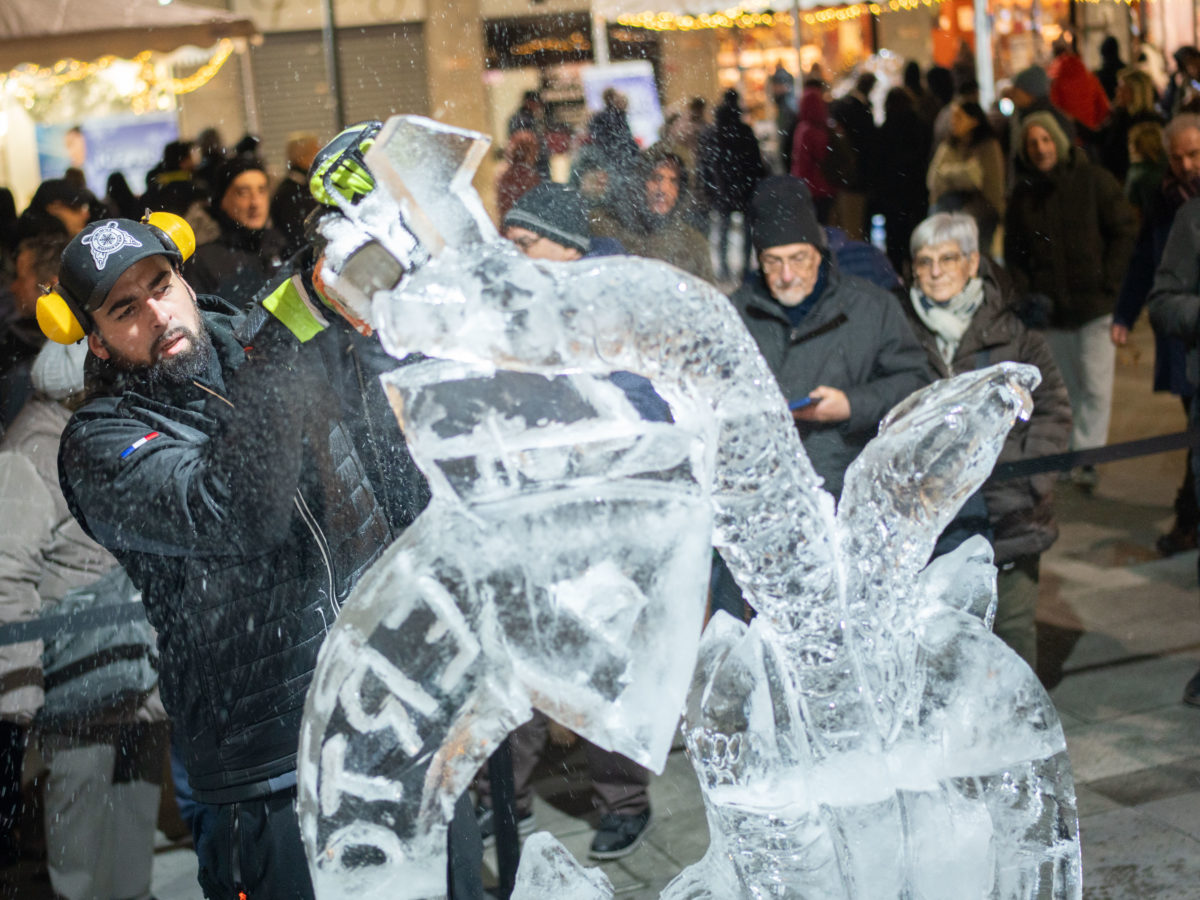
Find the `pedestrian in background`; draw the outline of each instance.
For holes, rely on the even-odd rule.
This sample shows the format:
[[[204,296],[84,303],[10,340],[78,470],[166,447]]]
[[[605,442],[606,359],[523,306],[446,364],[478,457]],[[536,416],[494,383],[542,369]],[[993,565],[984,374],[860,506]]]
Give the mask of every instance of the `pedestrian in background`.
[[[1200,115],[1182,112],[1170,122],[1161,134],[1168,165],[1145,202],[1137,241],[1115,308],[1111,336],[1115,346],[1125,346],[1154,288],[1175,219],[1182,206],[1200,194]],[[1196,388],[1196,372],[1189,371],[1187,363],[1188,346],[1185,340],[1154,328],[1155,344],[1153,387],[1154,391],[1168,391],[1180,397],[1186,414],[1190,409]],[[1189,450],[1183,482],[1175,498],[1175,521],[1167,532],[1157,538],[1156,547],[1164,557],[1195,548],[1200,518],[1193,472],[1193,452]]]
[[[911,236],[913,278],[904,308],[938,378],[947,378],[1002,362],[1025,363],[1039,368],[1042,380],[1033,393],[1033,411],[1028,420],[1017,422],[1006,438],[997,462],[1008,463],[1066,451],[1071,431],[1071,413],[1066,388],[1043,335],[1026,327],[1018,313],[1018,299],[1007,276],[982,253],[977,225],[971,216],[961,213],[937,213],[919,224]],[[1053,511],[1054,474],[1041,474],[1019,479],[987,480],[982,489],[992,530],[998,594],[993,631],[1032,668],[1036,668],[1036,614],[1040,556],[1056,541],[1058,530]]]
[[[496,183],[496,199],[499,216],[502,220],[518,199],[529,190],[544,180],[538,170],[538,141],[534,132],[527,130],[518,130],[512,134],[504,153],[505,166]]]
[[[993,235],[1005,211],[1005,164],[1003,153],[985,112],[977,103],[959,100],[951,104],[950,135],[935,151],[927,173],[930,206],[937,209],[943,202],[952,203],[954,208],[970,213],[978,225],[980,245],[985,254],[990,253]]]
[[[828,224],[836,193],[834,186],[826,176],[826,168],[831,150],[832,139],[824,86],[819,84],[806,84],[800,97],[796,126],[793,132],[790,174],[800,179],[809,189],[819,222]]]
[[[926,216],[928,201],[926,178],[931,152],[932,122],[923,120],[914,109],[910,93],[903,88],[892,88],[885,98],[885,121],[880,131],[879,144],[881,152],[875,164],[881,188],[876,201],[886,220],[886,252],[896,271],[904,274],[909,265],[909,239],[913,229]]]
[[[49,769],[45,790],[46,859],[55,896],[69,900],[148,897],[150,893],[155,831],[169,726],[156,686],[111,707],[96,707],[85,717],[41,720],[38,742]],[[93,585],[118,564],[72,517],[58,480],[58,450],[63,429],[83,395],[85,344],[65,346],[50,342],[43,347],[33,368],[34,395],[0,442],[0,618],[6,623],[27,620],[55,607],[71,589]],[[0,647],[0,669],[3,673],[0,714],[8,723],[8,766],[14,765],[12,723],[26,728],[43,703],[41,640]],[[84,657],[81,667],[96,677],[94,657]]]
[[[748,230],[743,225],[741,265],[736,273],[731,272],[728,259],[730,235],[733,213],[745,214],[756,184],[768,173],[753,131],[742,119],[741,98],[736,89],[728,89],[714,115],[715,123],[701,136],[698,175],[699,188],[716,214],[718,234],[718,278],[722,281],[740,281],[749,267],[751,252]]]
[[[1102,167],[1089,161],[1081,149],[1073,147],[1053,116],[1041,111],[1024,118],[1015,182],[1009,200],[1006,217],[1005,260],[1019,292],[1037,296],[1048,310],[1047,340],[1067,386],[1073,412],[1072,450],[1083,450],[1102,446],[1107,442],[1115,359],[1110,333],[1114,305],[1132,253],[1137,223],[1120,184]],[[1095,468],[1086,465],[1072,474],[1078,486],[1093,491],[1098,480]]]

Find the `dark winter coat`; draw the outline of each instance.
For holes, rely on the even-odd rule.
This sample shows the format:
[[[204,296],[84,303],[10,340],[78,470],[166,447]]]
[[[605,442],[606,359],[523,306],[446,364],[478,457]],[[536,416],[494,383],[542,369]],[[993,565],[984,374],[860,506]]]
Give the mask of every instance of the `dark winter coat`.
[[[872,109],[857,92],[851,92],[833,102],[830,107],[831,118],[840,125],[845,138],[856,158],[853,177],[845,187],[850,190],[863,193],[871,193],[876,185],[875,168],[880,158],[879,135]]]
[[[240,309],[249,303],[287,259],[287,243],[282,233],[271,227],[259,230],[249,229],[239,225],[218,209],[211,212],[221,229],[218,238],[197,248],[194,254],[183,266],[183,276],[198,294],[211,294],[222,298]]]
[[[910,107],[892,102],[888,107],[886,120],[880,128],[878,140],[880,151],[877,161],[871,166],[879,186],[877,202],[889,221],[903,219],[914,224],[924,218],[928,203],[926,178],[932,151],[932,126]]]
[[[266,782],[294,771],[305,696],[323,638],[356,581],[391,538],[316,354],[302,351],[274,319],[252,333],[239,316],[205,312],[214,347],[207,374],[186,385],[153,385],[144,373],[121,374],[105,362],[92,366],[89,398],[68,423],[59,457],[60,479],[69,507],[87,532],[117,557],[142,592],[149,619],[159,633],[162,698],[183,738],[189,781],[202,802],[226,802],[271,791]]]
[[[825,479],[825,489],[840,497],[845,470],[876,432],[881,419],[898,402],[934,379],[924,352],[891,294],[861,279],[840,273],[835,264],[826,260],[825,286],[814,306],[797,328],[792,326],[782,306],[773,299],[761,275],[745,282],[731,298],[788,400],[800,398],[822,384],[844,391],[850,403],[850,419],[836,424],[797,422],[802,441],[816,472]]]
[[[1132,330],[1149,298],[1175,217],[1181,205],[1180,185],[1169,175],[1161,180],[1143,212],[1143,221],[1120,292],[1114,313],[1114,323]],[[1155,352],[1153,387],[1154,391],[1168,391],[1182,397],[1190,397],[1195,391],[1194,383],[1187,376],[1187,345],[1179,338],[1167,336],[1154,328]]]
[[[1135,125],[1148,122],[1163,125],[1163,118],[1155,111],[1149,109],[1132,115],[1124,106],[1113,107],[1098,136],[1099,162],[1121,182],[1124,183],[1130,167],[1130,158],[1128,144],[1129,132]]]
[[[318,206],[310,191],[305,173],[294,170],[290,170],[278,186],[272,198],[270,208],[270,216],[273,227],[283,235],[284,239],[283,257],[288,257],[300,250],[306,242],[304,224],[307,216]]]
[[[1090,162],[1078,148],[1071,148],[1067,159],[1045,174],[1031,166],[1022,152],[1017,161],[1017,175],[1006,212],[1005,261],[1018,292],[1042,294],[1051,299],[1051,327],[1073,329],[1111,313],[1133,250],[1137,227],[1134,212],[1115,177],[1098,165]]]
[[[745,212],[756,184],[768,173],[752,129],[741,119],[739,111],[734,107],[723,105],[716,109],[714,124],[704,132],[700,139],[698,177],[702,191],[718,213]]]
[[[1067,451],[1073,422],[1066,388],[1043,335],[1026,327],[1018,316],[1009,279],[985,258],[979,271],[984,283],[984,301],[971,321],[949,365],[941,357],[934,334],[918,317],[907,294],[902,301],[905,312],[938,377],[946,378],[1006,361],[1035,365],[1042,373],[1042,381],[1033,393],[1034,408],[1028,422],[1017,421],[1006,439],[997,462],[1006,463]],[[1022,556],[1042,553],[1052,545],[1058,534],[1052,503],[1055,475],[1051,473],[985,483],[983,491],[992,528],[996,563],[1004,563]]]
[[[1156,333],[1182,341],[1186,347],[1186,374],[1192,385],[1200,384],[1200,352],[1197,342],[1200,337],[1200,198],[1194,198],[1180,207],[1174,219],[1155,277],[1148,304],[1151,323]]]

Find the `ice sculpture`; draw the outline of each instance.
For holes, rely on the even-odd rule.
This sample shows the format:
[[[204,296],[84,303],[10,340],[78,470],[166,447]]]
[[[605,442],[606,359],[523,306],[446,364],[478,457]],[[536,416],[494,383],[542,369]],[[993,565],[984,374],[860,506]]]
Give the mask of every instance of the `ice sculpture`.
[[[933,386],[901,405],[848,473],[839,512],[818,483],[773,378],[731,306],[715,289],[663,264],[623,257],[553,264],[525,259],[496,237],[469,185],[482,137],[412,116],[391,119],[366,158],[381,187],[328,225],[324,283],[400,357],[417,351],[433,359],[395,371],[384,379],[414,455],[434,490],[430,507],[364,578],[328,637],[309,696],[301,742],[299,814],[319,897],[444,897],[444,831],[454,800],[500,739],[537,707],[594,742],[660,771],[686,695],[686,742],[705,795],[711,851],[666,888],[669,897],[1071,897],[1080,894],[1073,790],[1058,718],[1033,674],[986,629],[995,583],[986,542],[974,543],[922,570],[937,534],[989,471],[1013,417],[1027,411],[1035,370],[1006,364]],[[612,891],[599,873],[582,870],[547,836],[526,843],[517,896],[602,898]],[[709,547],[716,544],[759,615],[749,627],[717,615],[698,644]],[[670,405],[671,422],[646,422],[612,373],[643,375]]]

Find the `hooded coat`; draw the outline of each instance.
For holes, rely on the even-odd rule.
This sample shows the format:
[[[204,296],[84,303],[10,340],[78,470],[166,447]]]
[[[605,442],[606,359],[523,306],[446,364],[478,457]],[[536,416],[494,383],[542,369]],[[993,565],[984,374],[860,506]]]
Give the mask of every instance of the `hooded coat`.
[[[831,142],[828,109],[820,87],[806,87],[800,99],[796,125],[793,136],[791,162],[791,174],[803,180],[808,187],[814,200],[823,200],[833,198],[837,192],[824,173],[824,163],[830,152]]]
[[[1046,174],[1035,168],[1022,148],[1016,162],[1016,175],[1005,216],[1005,261],[1018,292],[1042,294],[1051,300],[1050,326],[1071,330],[1112,312],[1134,247],[1137,229],[1135,214],[1116,179],[1102,167],[1090,162],[1078,148],[1070,147],[1065,158]]]
[[[715,123],[700,136],[698,180],[714,209],[721,214],[745,211],[757,182],[768,173],[756,139],[749,125],[742,121],[739,108],[723,103],[715,110]]]
[[[241,328],[247,321],[220,310],[217,298],[201,298],[203,317],[214,344],[206,371],[188,384],[156,384],[145,371],[124,372],[90,357],[89,398],[68,423],[59,456],[60,480],[68,506],[85,531],[116,556],[142,593],[148,617],[158,632],[163,700],[183,738],[189,781],[201,802],[224,803],[270,793],[294,770],[305,697],[323,638],[358,578],[392,536],[343,421],[318,353],[303,352],[277,321],[268,320],[257,330]]]
[[[1066,388],[1043,335],[1026,327],[1019,317],[1010,281],[996,265],[983,257],[979,274],[983,281],[984,301],[968,325],[949,365],[939,352],[935,334],[918,318],[906,293],[902,301],[904,310],[938,378],[946,378],[1006,361],[1029,364],[1039,368],[1043,379],[1033,393],[1034,408],[1028,421],[1017,421],[1006,438],[996,463],[1007,463],[1067,451],[1071,433],[1071,410]],[[997,564],[1045,551],[1056,541],[1058,531],[1053,509],[1053,491],[1056,476],[1050,472],[1023,478],[986,481],[982,488],[993,533],[993,545]]]
[[[1051,80],[1049,98],[1055,106],[1090,131],[1097,131],[1108,116],[1110,105],[1103,87],[1097,77],[1088,70],[1079,55],[1069,52],[1064,52],[1051,62],[1047,70]]]

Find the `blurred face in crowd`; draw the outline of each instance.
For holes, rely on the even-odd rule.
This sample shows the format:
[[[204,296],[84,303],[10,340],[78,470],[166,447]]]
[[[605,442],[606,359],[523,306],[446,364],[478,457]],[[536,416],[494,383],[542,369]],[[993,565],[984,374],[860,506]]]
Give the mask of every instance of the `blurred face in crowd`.
[[[671,162],[663,162],[656,166],[645,183],[647,203],[650,212],[659,216],[668,215],[674,208],[679,199],[680,187],[680,175],[678,170]]]
[[[263,229],[266,225],[269,213],[268,181],[266,174],[258,170],[247,170],[234,178],[227,189],[220,205],[222,211],[241,226],[251,229]]]
[[[1034,102],[1035,98],[1029,93],[1022,88],[1012,87],[1010,94],[1010,98],[1016,108],[1021,109],[1027,108]]]
[[[100,359],[110,359],[123,370],[149,369],[165,381],[177,383],[199,374],[207,363],[208,347],[194,293],[165,256],[151,256],[136,262],[117,280],[104,302],[93,314],[94,328],[88,337],[89,350]]]
[[[1058,162],[1058,150],[1049,132],[1044,128],[1038,125],[1031,125],[1026,133],[1025,146],[1026,154],[1032,165],[1041,172],[1050,172]]]
[[[39,282],[35,269],[36,252],[28,249],[23,249],[18,252],[15,263],[16,273],[10,287],[15,299],[15,305],[20,318],[33,318],[36,314],[36,302],[41,293]]]
[[[509,226],[504,233],[504,237],[516,245],[523,254],[530,258],[554,261],[570,261],[580,259],[582,255],[578,249],[559,244],[532,231],[518,226]]]
[[[59,220],[65,228],[69,237],[74,237],[88,224],[90,217],[90,211],[87,203],[77,206],[71,206],[61,201],[56,200],[46,204],[45,210]]]
[[[1168,162],[1173,175],[1180,181],[1187,182],[1200,175],[1200,130],[1193,128],[1185,128],[1171,136],[1168,149]]]
[[[913,269],[919,288],[925,296],[937,303],[946,303],[959,294],[965,287],[969,279],[978,273],[980,257],[978,252],[968,254],[963,252],[956,241],[947,241],[921,248],[913,258]]]
[[[821,256],[817,247],[808,243],[797,243],[767,248],[760,253],[759,262],[771,294],[782,306],[791,307],[799,305],[812,293],[818,278]]]
[[[976,126],[976,121],[959,106],[956,104],[952,107],[950,123],[950,129],[953,136],[960,140],[968,138]]]
[[[579,185],[579,193],[591,200],[598,200],[604,197],[607,192],[609,183],[609,173],[603,169],[594,169],[581,175]]]

